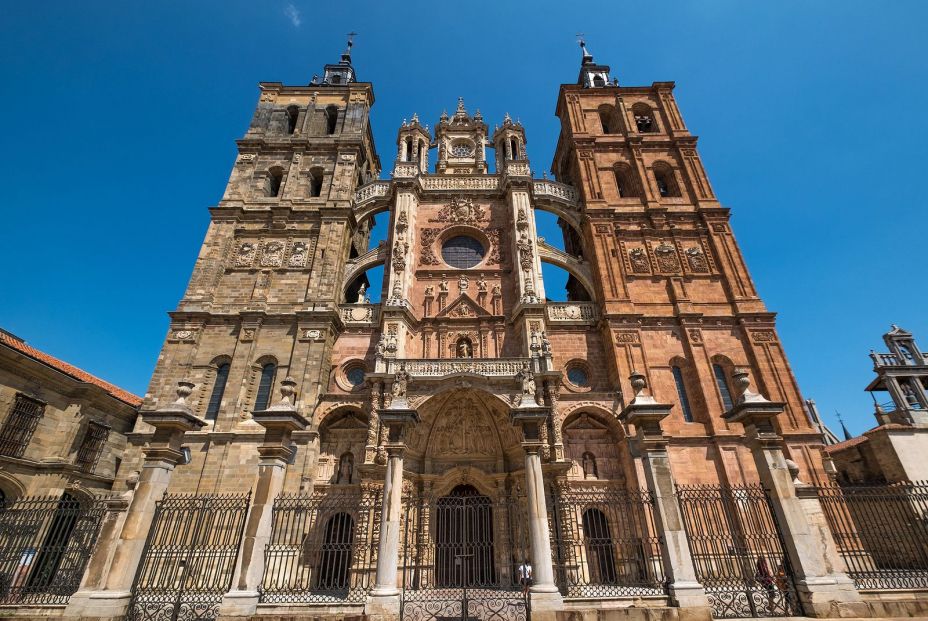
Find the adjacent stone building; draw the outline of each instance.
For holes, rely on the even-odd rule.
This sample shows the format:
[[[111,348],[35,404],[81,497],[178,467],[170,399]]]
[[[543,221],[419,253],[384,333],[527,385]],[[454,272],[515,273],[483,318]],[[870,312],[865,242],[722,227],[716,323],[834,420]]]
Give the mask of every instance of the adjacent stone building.
[[[84,371],[36,349],[11,333],[0,330],[0,502],[8,502],[23,496],[39,496],[59,497],[64,493],[75,498],[89,498],[111,488],[127,445],[126,437],[135,424],[140,398]]]
[[[876,377],[865,389],[873,396],[877,426],[856,437],[827,447],[826,454],[833,463],[837,479],[843,483],[890,483],[928,481],[928,462],[925,458],[925,451],[928,446],[928,357],[920,349],[912,334],[894,325],[883,337],[888,353],[870,352]],[[873,393],[888,393],[890,400],[878,399]]]

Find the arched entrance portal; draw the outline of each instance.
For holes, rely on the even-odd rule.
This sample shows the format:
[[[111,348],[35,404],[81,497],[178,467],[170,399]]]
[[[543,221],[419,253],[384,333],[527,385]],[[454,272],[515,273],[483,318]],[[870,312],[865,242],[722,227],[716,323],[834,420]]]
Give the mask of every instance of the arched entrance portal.
[[[471,485],[462,484],[455,487],[450,494],[439,499],[436,504],[436,530],[435,534],[436,562],[436,587],[468,587],[497,585],[496,572],[494,566],[494,543],[491,499],[481,494]]]

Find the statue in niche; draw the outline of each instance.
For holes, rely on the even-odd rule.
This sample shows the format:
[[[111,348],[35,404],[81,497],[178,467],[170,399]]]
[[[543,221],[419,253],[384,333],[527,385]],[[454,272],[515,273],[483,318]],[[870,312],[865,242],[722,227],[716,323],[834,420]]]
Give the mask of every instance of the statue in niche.
[[[346,452],[340,457],[338,467],[336,482],[336,484],[349,484],[352,482],[354,457],[350,452]]]
[[[394,381],[392,387],[392,393],[395,398],[405,398],[407,393],[407,386],[410,375],[405,368],[405,364],[402,364],[394,377]]]
[[[469,279],[465,275],[461,275],[458,280],[458,286],[460,294],[463,295],[467,290],[469,286]]]
[[[478,293],[487,293],[487,283],[485,279],[481,276],[477,282],[477,287]]]
[[[449,291],[449,285],[446,277],[443,277],[439,284],[439,294],[447,294]]]
[[[469,358],[473,357],[473,353],[472,346],[469,339],[462,337],[457,344],[457,358]]]
[[[520,381],[521,387],[521,395],[519,399],[519,404],[522,404],[527,398],[533,401],[535,400],[536,386],[534,375],[529,366],[527,361],[519,372],[516,377]]]
[[[598,478],[598,471],[595,456],[590,452],[588,451],[583,453],[582,458],[582,468],[585,479],[594,479]]]

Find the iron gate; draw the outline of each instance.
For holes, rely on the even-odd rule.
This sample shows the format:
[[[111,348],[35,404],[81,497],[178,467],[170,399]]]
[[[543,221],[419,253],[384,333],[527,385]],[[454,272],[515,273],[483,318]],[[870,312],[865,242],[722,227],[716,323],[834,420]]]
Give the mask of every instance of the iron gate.
[[[82,503],[66,493],[59,497],[23,497],[0,509],[0,605],[32,605],[65,604],[79,586],[84,570],[93,550],[106,509],[102,501]]]
[[[857,589],[928,589],[928,482],[902,482],[889,485],[836,486],[832,485],[818,487],[817,492],[838,550],[847,565],[848,574],[854,581]]]
[[[376,555],[379,538],[381,503],[380,488],[359,490],[318,490],[309,495],[281,495],[274,502],[272,535],[265,552],[265,570],[261,591],[261,601],[267,603],[348,603],[361,604],[365,602],[376,570]]]
[[[469,485],[459,485],[444,497],[412,496],[405,499],[403,542],[401,553],[402,589],[401,619],[417,621],[441,621],[449,619],[465,619],[487,621],[528,621],[530,615],[526,593],[519,579],[519,567],[529,560],[530,551],[524,498],[506,497],[493,501]]]
[[[230,588],[251,493],[244,495],[166,495],[157,505],[133,591],[133,598],[128,617],[131,621],[154,620],[208,621],[216,618],[222,597]]]
[[[788,559],[783,550],[782,539],[771,508],[767,492],[760,486],[706,486],[678,486],[678,494],[686,532],[698,579],[705,588],[715,618],[794,616],[801,614]]]
[[[570,598],[618,598],[654,595],[662,595],[666,592],[659,537],[654,520],[653,500],[649,491],[602,487],[574,487],[558,490],[550,505],[554,519],[553,536],[557,581],[564,596]]]

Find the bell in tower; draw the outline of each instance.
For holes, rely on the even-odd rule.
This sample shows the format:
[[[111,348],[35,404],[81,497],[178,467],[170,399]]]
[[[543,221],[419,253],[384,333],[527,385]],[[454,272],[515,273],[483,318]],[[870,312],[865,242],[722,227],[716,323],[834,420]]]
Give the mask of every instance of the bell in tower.
[[[486,158],[487,128],[478,109],[473,117],[469,116],[464,106],[463,99],[459,97],[457,108],[454,115],[450,117],[443,112],[435,132],[436,143],[438,147],[438,161],[436,169],[437,174],[487,174]]]

